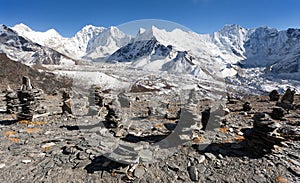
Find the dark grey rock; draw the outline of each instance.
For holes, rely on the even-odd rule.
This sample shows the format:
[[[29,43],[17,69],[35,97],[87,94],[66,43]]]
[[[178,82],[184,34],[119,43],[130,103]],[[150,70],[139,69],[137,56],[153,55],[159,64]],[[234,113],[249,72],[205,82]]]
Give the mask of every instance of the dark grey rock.
[[[269,94],[270,101],[278,101],[280,97],[280,96],[277,90],[272,90]]]
[[[284,117],[285,113],[284,109],[280,107],[276,106],[274,107],[273,108],[273,109],[270,115],[273,119],[279,120],[283,118],[281,117]]]
[[[196,167],[195,166],[191,166],[187,168],[189,173],[190,179],[193,181],[198,181],[199,177],[198,179],[198,171]]]
[[[243,111],[251,111],[252,107],[251,103],[247,102],[246,101],[243,105]]]
[[[281,102],[287,102],[291,104],[293,104],[294,100],[294,96],[296,92],[295,90],[292,91],[289,87],[285,92],[281,99]]]
[[[63,103],[62,107],[61,105],[62,110],[62,114],[73,114],[72,109],[71,95],[67,91],[63,91],[62,97]]]

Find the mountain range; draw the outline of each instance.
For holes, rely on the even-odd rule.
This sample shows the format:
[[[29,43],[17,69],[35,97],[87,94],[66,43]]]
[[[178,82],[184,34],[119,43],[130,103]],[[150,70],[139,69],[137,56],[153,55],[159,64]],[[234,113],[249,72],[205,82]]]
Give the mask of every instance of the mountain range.
[[[53,29],[43,32],[34,31],[24,24],[18,24],[11,28],[4,25],[0,25],[0,52],[6,53],[11,59],[29,64],[39,63],[46,64],[74,64],[78,61],[129,62],[134,67],[143,69],[158,70],[174,73],[187,73],[201,76],[203,72],[209,71],[213,74],[218,73],[224,77],[236,75],[239,68],[265,67],[267,72],[287,77],[300,78],[300,29],[291,29],[279,31],[277,29],[266,27],[261,27],[253,29],[247,29],[237,25],[226,25],[219,31],[209,34],[200,34],[190,31],[185,31],[178,29],[167,31],[153,26],[148,29],[141,28],[134,37],[124,33],[116,27],[111,27],[107,28],[88,25],[78,32],[71,38],[66,38],[62,36]]]

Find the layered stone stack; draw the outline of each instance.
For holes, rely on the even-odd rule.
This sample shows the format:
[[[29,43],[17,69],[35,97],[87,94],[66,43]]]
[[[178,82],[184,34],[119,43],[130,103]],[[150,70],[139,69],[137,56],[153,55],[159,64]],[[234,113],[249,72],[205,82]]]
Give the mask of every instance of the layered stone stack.
[[[6,102],[6,112],[9,114],[17,114],[19,106],[19,102],[17,92],[16,92],[10,88],[6,90],[5,100]]]
[[[62,114],[68,115],[69,114],[73,114],[72,110],[71,101],[71,97],[70,93],[66,92],[68,91],[63,91],[62,99],[63,101],[63,105],[61,106],[62,108]]]
[[[250,139],[253,143],[258,144],[259,144],[263,147],[273,147],[273,145],[278,144],[283,141],[285,140],[278,131],[281,127],[281,124],[272,119],[271,119],[269,115],[262,112],[258,112],[254,114],[253,120],[253,128],[252,128],[250,133],[245,136]]]
[[[102,93],[100,88],[93,84],[89,90],[89,108],[88,115],[99,115],[99,112],[100,108],[104,106],[103,101],[103,96],[101,96]]]
[[[107,113],[105,117],[105,119],[108,125],[108,127],[113,128],[119,127],[121,120],[121,119],[117,114],[117,110],[115,105],[113,105],[113,102],[111,102],[107,104],[104,104],[105,109],[106,107]]]
[[[172,100],[172,101],[168,103],[167,107],[166,116],[167,119],[178,119],[180,118],[181,106],[180,101],[176,100]]]
[[[278,101],[280,97],[280,96],[277,90],[272,90],[269,94],[270,101]]]
[[[280,107],[276,106],[275,107],[274,106],[270,115],[273,119],[280,120],[284,117],[285,113],[284,109]]]
[[[130,104],[131,110],[132,112],[135,117],[146,118],[150,116],[151,115],[151,111],[149,105],[149,101],[148,101],[145,99],[140,99],[139,97],[135,97],[137,98],[133,101],[132,100]]]
[[[281,107],[288,111],[292,109],[293,109],[294,105],[293,104],[294,100],[295,90],[291,90],[289,87],[285,92],[283,96],[282,97],[280,102],[276,102],[278,103],[276,105]]]
[[[252,107],[251,103],[247,102],[246,101],[243,105],[243,111],[251,111]]]
[[[31,83],[29,78],[24,76],[22,80],[22,85],[21,89],[17,91],[17,95],[19,100],[19,105],[21,109],[17,116],[18,120],[26,120],[30,121],[33,119],[33,115],[36,114],[42,114],[47,112],[46,108],[43,105],[42,107],[40,101],[43,100],[43,91],[39,89],[34,89]]]

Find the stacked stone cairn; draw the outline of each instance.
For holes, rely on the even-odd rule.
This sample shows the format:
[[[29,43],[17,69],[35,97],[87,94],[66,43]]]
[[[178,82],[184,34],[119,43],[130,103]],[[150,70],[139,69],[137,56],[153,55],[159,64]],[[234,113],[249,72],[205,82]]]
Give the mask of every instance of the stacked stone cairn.
[[[114,106],[112,101],[107,104],[104,104],[105,109],[106,107],[107,113],[105,117],[105,119],[107,123],[107,127],[111,128],[115,128],[120,127],[121,118],[117,115],[117,109],[115,105]]]
[[[258,112],[254,114],[253,119],[253,128],[252,128],[250,133],[246,134],[246,138],[250,139],[254,144],[261,145],[262,148],[267,148],[271,149],[276,144],[280,144],[284,139],[280,134],[278,131],[281,127],[281,126],[280,122],[278,122],[272,119],[268,114],[262,112]]]
[[[9,114],[17,114],[19,106],[19,102],[17,92],[9,88],[6,91],[5,99],[6,103],[6,112]]]
[[[271,111],[270,115],[272,118],[273,119],[277,120],[281,120],[284,116],[286,112],[285,111],[282,107],[275,106],[274,108],[273,106],[272,113]]]
[[[70,93],[66,92],[68,91],[63,91],[62,97],[63,103],[61,107],[62,107],[62,114],[65,115],[71,115],[73,114],[72,110],[71,101],[71,97]]]
[[[246,101],[243,105],[243,111],[251,111],[252,107],[251,103],[247,102]]]
[[[180,101],[176,100],[173,100],[171,101],[167,104],[166,119],[175,120],[175,119],[179,119],[180,117],[181,110],[181,106]]]
[[[97,85],[92,85],[90,89],[89,90],[89,108],[88,115],[94,116],[95,115],[99,115],[99,112],[100,108],[104,106],[103,101],[104,97],[100,95],[102,94],[100,87],[95,86]]]
[[[255,144],[260,145],[259,148],[271,150],[274,145],[281,145],[281,142],[292,139],[295,140],[300,140],[300,129],[288,123],[288,121],[283,119],[284,115],[294,108],[294,98],[295,90],[287,89],[285,93],[282,97],[280,101],[276,103],[276,106],[274,106],[271,113],[267,114],[262,112],[258,112],[254,114],[253,119],[253,128],[249,132],[245,134],[245,137]],[[269,95],[271,101],[277,101],[279,100],[278,96],[278,92],[274,89]]]
[[[150,116],[151,114],[151,110],[149,106],[149,101],[146,99],[142,99],[138,96],[134,99],[136,100],[131,101],[130,105],[131,109],[132,112],[135,117],[146,118]]]
[[[46,108],[40,105],[42,104],[39,102],[43,100],[42,94],[43,96],[43,91],[39,89],[36,89],[32,86],[29,78],[24,76],[22,79],[22,84],[21,89],[17,91],[17,95],[19,100],[19,105],[21,109],[19,113],[17,115],[18,120],[25,120],[32,121],[34,113],[35,114],[43,114],[47,112]]]
[[[289,87],[285,92],[281,99],[281,101],[276,103],[276,105],[283,108],[288,111],[294,108],[293,101],[294,103],[294,96],[296,92],[294,91],[296,90],[291,90]]]
[[[270,101],[278,101],[280,97],[280,96],[277,90],[272,90],[269,94]]]

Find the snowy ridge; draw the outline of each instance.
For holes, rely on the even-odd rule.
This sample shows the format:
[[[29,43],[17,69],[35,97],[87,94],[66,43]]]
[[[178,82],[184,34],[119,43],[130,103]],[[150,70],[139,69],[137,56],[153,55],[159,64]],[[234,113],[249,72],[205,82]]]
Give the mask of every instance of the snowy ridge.
[[[16,32],[4,25],[0,25],[0,48],[1,52],[6,54],[9,58],[13,60],[22,62],[30,65],[33,64],[52,64],[71,65],[75,64],[75,61],[69,58],[50,48],[42,46],[38,44],[28,40],[18,35]]]
[[[209,34],[198,34],[194,32],[175,29],[171,31],[167,31],[153,26],[148,29],[141,28],[134,39],[122,32],[117,27],[104,28],[90,25],[86,26],[72,38],[65,38],[58,34],[55,30],[51,29],[43,33],[34,31],[22,23],[13,28],[21,35],[44,46],[50,47],[55,50],[68,56],[80,60],[85,60],[117,62],[131,62],[132,66],[141,69],[166,71],[172,73],[176,72],[197,75],[206,66],[205,70],[213,71],[220,74],[224,77],[230,76],[231,77],[238,73],[239,66],[243,68],[266,67],[266,71],[286,77],[295,78],[299,78],[300,68],[299,59],[300,51],[300,29],[289,29],[285,31],[278,31],[277,29],[266,27],[262,27],[254,29],[246,29],[238,25],[226,25],[219,31]],[[187,55],[193,56],[192,62],[188,62]],[[184,53],[188,53],[183,57]]]
[[[131,41],[131,36],[125,34],[115,27],[110,27],[106,29],[103,32],[97,36],[92,37],[89,41],[87,45],[87,52],[85,56],[86,57],[88,57],[92,59],[103,58],[103,59],[111,54],[123,46],[127,44]]]
[[[220,31],[210,34],[201,35],[193,32],[188,32],[177,29],[169,32],[165,30],[161,30],[153,26],[149,29],[140,29],[136,37],[133,42],[120,49],[113,54],[107,59],[110,61],[133,62],[133,65],[146,69],[155,69],[173,72],[174,71],[189,73],[197,75],[193,65],[207,65],[209,62],[219,66],[218,71],[224,77],[237,75],[237,64],[243,67],[268,67],[271,72],[279,74],[283,76],[295,78],[299,77],[300,68],[299,64],[300,34],[300,29],[289,29],[286,31],[279,31],[275,29],[266,27],[262,27],[255,29],[245,29],[238,25],[226,25]],[[194,57],[193,63],[185,63],[186,59],[180,59],[175,57],[186,52],[191,53]]]
[[[12,29],[22,36],[32,41],[51,48],[70,57],[74,59],[81,60],[91,60],[104,57],[111,54],[118,49],[124,45],[130,42],[130,36],[126,35],[115,27],[106,28],[102,27],[96,27],[92,25],[88,25],[84,27],[71,38],[65,38],[63,37],[53,29],[51,29],[45,32],[37,32],[32,30],[27,26],[23,24],[16,24]]]

